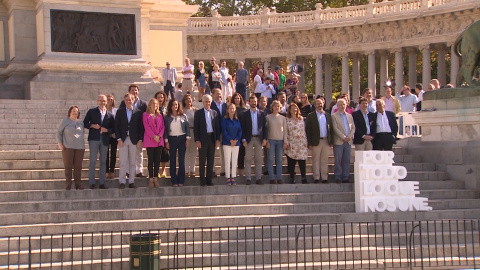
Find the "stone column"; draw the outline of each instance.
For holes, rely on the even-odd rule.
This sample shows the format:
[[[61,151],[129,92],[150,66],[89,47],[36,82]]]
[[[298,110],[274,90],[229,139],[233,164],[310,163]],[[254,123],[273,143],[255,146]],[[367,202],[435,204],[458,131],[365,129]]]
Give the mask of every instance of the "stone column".
[[[317,55],[319,56],[315,56],[316,69],[315,70],[315,96],[318,95],[323,95],[323,66],[322,55]]]
[[[388,51],[381,51],[380,54],[380,88],[379,90],[380,94],[384,96],[385,94],[385,86],[388,79]]]
[[[326,57],[325,55],[325,94],[326,106],[328,107],[332,100],[332,94],[333,90],[332,81],[332,57],[331,55],[327,55]]]
[[[403,53],[402,48],[398,48],[394,50],[395,54],[395,92],[397,93],[401,92],[404,83],[403,72]]]
[[[428,45],[423,47],[422,46],[423,52],[423,59],[422,78],[422,83],[424,88],[427,89],[429,84],[431,80],[431,65],[430,50],[430,46]]]
[[[271,58],[262,58],[261,61],[262,63],[263,61],[263,65],[264,73],[266,73],[267,68],[270,66]],[[272,71],[273,73],[273,70]]]
[[[376,76],[375,57],[375,51],[369,51],[371,52],[367,52],[368,56],[368,87],[372,89],[373,91],[374,97],[376,94]]]
[[[346,54],[344,54],[340,57],[342,57],[342,93],[345,93],[349,95],[350,97],[349,84],[349,74],[350,76],[349,69],[349,62],[348,53]]]
[[[417,49],[415,48],[408,48],[407,51],[408,51],[409,61],[409,79],[408,84],[412,90],[413,89],[414,89],[417,82],[416,64],[417,62]]]
[[[359,57],[360,57],[358,53],[354,53],[352,57],[353,66],[352,69],[352,95],[351,99],[355,101],[357,100],[357,99],[360,95],[360,64]]]
[[[446,47],[444,44],[440,44],[436,46],[437,50],[437,60],[438,66],[437,73],[438,77],[437,78],[442,86],[446,86]]]
[[[458,85],[456,85],[456,81],[459,69],[459,58],[455,52],[455,48],[452,44],[451,49],[451,66],[450,79],[450,83],[454,85],[456,87],[458,87]]]

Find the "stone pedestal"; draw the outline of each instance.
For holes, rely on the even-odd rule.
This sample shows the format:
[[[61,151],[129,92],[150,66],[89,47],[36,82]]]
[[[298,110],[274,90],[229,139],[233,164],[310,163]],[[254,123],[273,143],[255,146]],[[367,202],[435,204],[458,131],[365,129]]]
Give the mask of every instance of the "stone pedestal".
[[[421,141],[417,141],[409,145],[409,152],[413,147],[413,152],[421,155],[424,162],[432,162],[436,164],[438,170],[446,170],[450,175],[451,179],[464,181],[467,188],[476,190],[480,190],[480,106],[480,88],[466,89],[459,88],[455,89],[445,89],[428,92],[424,94],[424,99],[422,103],[422,109],[431,111],[422,111],[413,115],[417,124],[422,127],[422,134]]]

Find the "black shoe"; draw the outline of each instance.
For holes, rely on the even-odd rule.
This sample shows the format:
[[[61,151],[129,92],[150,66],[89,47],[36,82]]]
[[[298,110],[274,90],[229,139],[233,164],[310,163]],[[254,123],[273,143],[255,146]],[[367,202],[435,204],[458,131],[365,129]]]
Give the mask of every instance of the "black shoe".
[[[274,180],[270,180],[270,184],[276,184],[276,181]]]
[[[95,184],[91,184],[90,187],[90,189],[96,189],[96,185]]]
[[[327,180],[322,180],[322,184],[328,184],[330,182]]]
[[[302,179],[302,184],[308,184],[308,183],[307,179]]]
[[[129,176],[129,173],[126,173],[126,177],[128,180]]]
[[[343,182],[339,179],[334,180],[337,182],[335,183],[339,183]]]
[[[283,184],[283,181],[281,180],[277,180],[277,184]]]
[[[202,186],[202,187],[206,185],[206,184],[202,182],[201,181],[200,186]]]
[[[145,177],[142,172],[138,173],[134,176],[139,177],[143,177],[141,178]]]
[[[225,176],[225,172],[221,172],[223,173],[220,173],[220,176]]]
[[[246,180],[246,185],[251,185],[252,184],[251,180]]]
[[[262,180],[256,180],[256,184],[259,185],[263,185],[264,184]]]
[[[99,189],[108,189],[108,188],[105,184],[101,184],[99,187]]]
[[[206,184],[208,186],[213,186],[215,185],[211,182]]]
[[[263,174],[264,175],[268,175],[268,171],[264,171]]]
[[[314,183],[320,183],[320,180],[318,179],[316,179],[315,178]]]
[[[290,184],[295,184],[295,179],[290,179]]]
[[[132,184],[129,184],[129,188],[136,188],[135,184],[134,183],[130,183]]]
[[[119,185],[119,189],[125,189],[125,184],[122,183]]]
[[[347,179],[348,180],[342,180],[342,183],[349,183],[351,182]]]
[[[217,176],[216,172],[213,172],[212,177],[214,178],[218,177]]]

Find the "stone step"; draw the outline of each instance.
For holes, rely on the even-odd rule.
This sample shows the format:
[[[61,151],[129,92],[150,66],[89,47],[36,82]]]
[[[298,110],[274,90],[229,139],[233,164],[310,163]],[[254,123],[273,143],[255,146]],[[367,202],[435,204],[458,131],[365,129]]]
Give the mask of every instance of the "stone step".
[[[224,226],[267,226],[279,224],[303,224],[353,222],[389,221],[398,220],[414,220],[418,221],[446,219],[476,219],[480,218],[480,209],[450,209],[446,210],[437,210],[426,212],[378,213],[322,213],[294,214],[285,215],[285,214],[250,215],[218,216],[199,217],[159,218],[147,218],[131,220],[105,220],[101,222],[91,221],[70,222],[62,223],[44,223],[0,226],[0,236],[22,235],[39,235],[65,233],[77,233],[81,232],[85,233],[103,231],[127,231],[134,227],[139,230],[150,230],[158,228],[192,228]]]

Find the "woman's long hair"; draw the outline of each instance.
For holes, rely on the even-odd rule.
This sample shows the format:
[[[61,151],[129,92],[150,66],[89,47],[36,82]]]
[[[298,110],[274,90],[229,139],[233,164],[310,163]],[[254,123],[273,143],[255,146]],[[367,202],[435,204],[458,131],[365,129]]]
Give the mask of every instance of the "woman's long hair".
[[[158,101],[156,98],[153,98],[149,100],[146,111],[149,115],[150,114],[160,115],[159,106],[156,107],[154,111],[152,113],[152,110],[150,108],[151,104],[156,103],[157,103],[157,104],[158,106]]]
[[[180,105],[180,102],[179,104],[178,101],[174,98],[170,100],[167,106],[167,116],[171,116],[173,112],[173,108],[172,110],[173,104],[175,102],[177,102],[178,104],[177,114],[178,116],[183,115],[183,111]]]
[[[234,103],[230,103],[229,105],[228,103],[227,110],[227,111],[224,117],[227,119],[229,119],[229,115],[228,110],[230,106],[234,106],[235,110],[234,116],[233,118],[237,120],[238,120],[237,112],[236,107]]]

